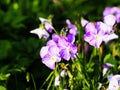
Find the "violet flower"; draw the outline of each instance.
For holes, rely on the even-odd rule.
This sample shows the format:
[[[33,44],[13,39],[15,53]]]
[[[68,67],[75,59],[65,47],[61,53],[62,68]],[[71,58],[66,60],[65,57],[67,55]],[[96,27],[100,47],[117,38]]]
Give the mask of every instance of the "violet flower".
[[[54,85],[56,86],[60,86],[60,76],[59,75],[55,77],[55,80]]]
[[[117,23],[120,23],[120,8],[116,7],[106,7],[104,11],[103,12],[103,16],[110,15],[114,15],[116,19]]]
[[[59,49],[56,45],[52,45],[50,46],[46,46],[41,48],[40,55],[42,59],[42,63],[44,63],[47,67],[51,69],[55,69],[55,64],[56,62],[60,62],[61,60],[59,53]]]
[[[100,22],[97,22],[95,26],[93,22],[92,24],[91,22],[87,24],[85,28],[86,33],[84,35],[84,40],[86,41],[91,45],[97,48],[99,48],[102,42],[103,38],[103,37],[105,34],[106,33],[102,30],[100,29],[102,28],[100,28],[102,24],[100,24]],[[102,23],[103,22],[101,22],[101,23]]]
[[[65,36],[59,36],[55,34],[53,35],[52,36],[52,40],[54,40],[59,48],[60,50],[59,55],[60,53],[60,57],[68,61],[69,60],[71,59],[69,58],[76,58],[77,50],[77,46],[76,46],[73,44],[75,40],[75,39],[74,35],[70,34],[69,33],[67,37]]]
[[[73,44],[67,41],[64,37],[60,37],[58,41],[58,46],[60,49],[60,54],[61,58],[62,58],[68,61],[69,60],[71,59],[69,58],[76,58],[77,51],[77,47]]]
[[[52,22],[50,20],[40,17],[39,16],[39,21],[40,19],[41,23],[43,23],[46,30],[47,31],[51,33],[54,28],[53,29]]]
[[[72,34],[76,36],[78,32],[77,27],[77,26],[71,23],[69,19],[67,19],[66,22],[68,26],[67,25],[67,29],[68,29],[70,34]]]
[[[116,90],[120,89],[120,75],[114,75],[113,77],[112,75],[110,79],[109,77],[109,85],[107,89],[108,90]]]
[[[113,67],[113,65],[109,63],[105,63],[103,67],[103,77],[105,75],[109,68]]]

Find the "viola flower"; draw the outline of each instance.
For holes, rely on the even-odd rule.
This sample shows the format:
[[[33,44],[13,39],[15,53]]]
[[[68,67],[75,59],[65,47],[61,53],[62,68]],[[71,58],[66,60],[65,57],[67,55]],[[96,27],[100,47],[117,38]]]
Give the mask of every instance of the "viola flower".
[[[94,26],[94,23],[91,23],[91,22],[87,24],[85,28],[86,33],[84,35],[84,40],[90,44],[91,45],[97,48],[99,48],[103,40],[103,35],[104,37],[105,33],[102,29],[101,31],[101,25],[103,24],[99,24],[103,22],[97,22]]]
[[[56,86],[60,86],[60,79],[59,81],[60,77],[59,75],[55,77],[55,80],[54,85]]]
[[[77,27],[77,26],[71,23],[69,19],[67,19],[66,22],[68,26],[67,25],[67,30],[69,30],[69,33],[74,35],[75,36],[76,36],[78,32]]]
[[[103,77],[105,75],[109,68],[113,67],[113,65],[109,63],[105,63],[103,67]]]
[[[71,59],[69,58],[76,58],[77,50],[77,46],[76,46],[73,44],[75,40],[75,36],[72,34],[68,34],[68,36],[61,36],[54,34],[52,35],[52,39],[55,43],[56,41],[56,43],[60,50],[59,55],[60,53],[60,57],[68,61],[69,60]]]
[[[104,11],[103,12],[103,16],[110,15],[114,15],[116,19],[117,23],[120,23],[120,8],[116,7],[106,7]]]
[[[116,90],[120,89],[120,75],[114,75],[113,77],[112,75],[110,79],[109,77],[109,85],[107,90]]]
[[[56,62],[60,62],[61,60],[59,53],[59,48],[57,46],[53,45],[49,46],[45,46],[41,48],[40,55],[42,59],[42,63],[44,63],[47,67],[51,69],[55,69],[55,64]]]
[[[64,70],[62,70],[62,72],[60,74],[61,77],[65,77],[67,74],[68,73]]]
[[[58,41],[58,46],[60,49],[60,54],[61,58],[62,58],[68,61],[69,60],[71,59],[69,58],[76,58],[77,51],[77,47],[73,44],[67,41],[64,37],[60,37]]]
[[[30,33],[37,34],[40,39],[42,38],[42,37],[46,39],[49,38],[49,34],[44,28],[40,26],[40,27],[31,31],[30,32]]]
[[[113,27],[114,23],[115,25],[116,20],[115,16],[110,14],[111,15],[108,15],[104,16],[103,21],[104,23],[112,27]]]
[[[50,20],[40,17],[39,16],[39,21],[40,19],[41,23],[43,23],[46,30],[47,31],[51,33],[54,28],[53,29],[52,22]]]

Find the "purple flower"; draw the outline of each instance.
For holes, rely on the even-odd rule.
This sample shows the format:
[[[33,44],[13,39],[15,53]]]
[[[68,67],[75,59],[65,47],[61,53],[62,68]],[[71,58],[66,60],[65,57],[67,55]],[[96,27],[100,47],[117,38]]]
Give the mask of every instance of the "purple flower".
[[[101,25],[104,23],[100,22],[97,22],[95,26],[93,23],[88,23],[85,28],[86,33],[84,35],[84,40],[86,41],[91,45],[97,47],[95,48],[99,48],[101,43],[102,43],[103,37],[105,34],[106,33],[102,30],[101,29]]]
[[[54,34],[52,35],[52,39],[55,43],[56,41],[56,43],[60,50],[59,55],[60,53],[60,57],[68,61],[69,60],[71,59],[69,58],[76,58],[77,50],[77,46],[74,45],[75,37],[73,34],[68,34],[68,36],[61,36]]]
[[[111,17],[115,17],[111,15],[104,17],[104,23],[100,21],[96,22],[95,24],[91,22],[88,23],[85,27],[85,29],[84,40],[90,44],[91,45],[97,48],[99,48],[102,42],[104,41],[106,43],[113,39],[115,39],[119,37],[114,33],[113,26],[115,22],[115,19]],[[112,20],[113,22],[112,23],[108,21]]]
[[[103,77],[105,75],[109,68],[113,67],[113,65],[109,63],[105,63],[103,67]]]
[[[67,19],[66,22],[68,26],[67,25],[67,29],[68,29],[70,34],[76,35],[78,33],[77,26],[71,23],[69,19]]]
[[[112,15],[114,15],[116,19],[117,23],[120,23],[120,8],[116,7],[106,7],[104,11],[103,12],[103,16]],[[110,22],[112,22],[111,20]]]
[[[68,40],[64,38],[66,37],[59,37],[58,44],[59,49],[60,47],[60,54],[61,58],[62,58],[68,61],[69,60],[71,59],[69,58],[76,58],[77,51],[77,47],[73,44],[67,41]]]
[[[116,20],[115,16],[110,14],[111,15],[108,15],[104,16],[104,20],[103,18],[104,23],[105,23],[110,26],[111,26],[111,27],[115,24]]]
[[[39,21],[40,19],[41,23],[43,23],[46,30],[47,31],[51,33],[54,28],[53,29],[52,22],[50,20],[40,17],[39,16]]]
[[[55,45],[49,45],[51,46],[47,45],[49,46],[42,47],[40,53],[40,55],[42,59],[42,63],[43,63],[48,67],[51,69],[55,69],[55,64],[56,62],[60,62],[61,60],[59,53],[59,48]]]
[[[107,90],[118,90],[120,87],[120,75],[115,75],[113,76],[109,76],[112,78],[109,78],[109,85]]]

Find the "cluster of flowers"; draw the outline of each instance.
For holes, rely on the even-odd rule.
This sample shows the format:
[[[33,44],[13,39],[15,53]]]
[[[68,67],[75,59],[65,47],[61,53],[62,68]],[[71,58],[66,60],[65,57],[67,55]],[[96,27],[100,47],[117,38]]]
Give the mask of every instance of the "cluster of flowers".
[[[103,12],[103,21],[92,22],[86,21],[88,20],[82,19],[81,22],[82,25],[85,29],[84,40],[90,44],[91,45],[97,48],[99,48],[102,42],[108,43],[111,40],[119,38],[117,37],[119,36],[115,34],[115,32],[114,27],[116,23],[120,23],[120,8],[116,7],[106,7],[104,11]],[[108,77],[109,85],[107,89],[108,90],[118,90],[119,87],[120,89],[120,75],[114,75],[111,73]],[[113,68],[111,67],[115,66],[110,63],[105,63],[103,67],[103,76],[107,73],[108,69]]]
[[[118,37],[119,36],[114,33],[114,30],[115,32],[114,28],[113,28],[116,22],[118,23],[120,20],[120,9],[116,7],[110,7],[112,8],[108,7],[104,10],[103,14],[104,18],[103,16],[103,21],[91,22],[90,22],[86,20],[81,20],[82,25],[85,29],[84,40],[90,44],[91,45],[97,48],[99,48],[102,42],[108,43],[109,41],[113,39],[117,39]]]
[[[74,43],[75,41],[75,37],[77,34],[77,27],[73,24],[70,22],[71,21],[67,19],[66,21],[67,25],[66,30],[63,32],[68,34],[65,35],[67,36],[61,36],[54,33],[50,36],[53,38],[49,38],[50,33],[54,30],[54,29],[51,22],[49,22],[51,21],[43,18],[40,18],[41,23],[40,28],[34,29],[36,30],[33,30],[30,32],[36,34],[40,37],[38,38],[45,37],[43,38],[48,39],[48,43],[47,41],[46,46],[42,47],[40,51],[40,55],[42,59],[42,63],[44,63],[47,67],[51,69],[55,69],[56,65],[55,67],[56,62],[60,62],[62,59],[68,61],[71,59],[69,58],[73,59],[76,58],[77,52],[77,47]]]
[[[75,42],[75,38],[78,32],[76,25],[72,24],[68,19],[66,20],[67,26],[64,30],[63,30],[61,35],[57,35],[59,34],[53,32],[56,32],[52,24],[51,19],[49,19],[39,18],[41,22],[40,27],[34,30],[30,31],[30,33],[37,34],[41,39],[42,37],[45,38],[47,41],[46,46],[43,46],[40,51],[40,55],[42,59],[42,63],[46,65],[49,68],[53,70],[56,68],[56,63],[61,62],[61,60],[65,60],[68,61],[71,59],[75,59],[78,53],[77,48],[78,47],[74,44]],[[99,48],[103,41],[104,42],[107,44],[110,40],[117,39],[118,37],[117,33],[116,35],[115,32],[114,27],[116,23],[120,23],[120,8],[114,7],[107,7],[103,12],[103,21],[91,22],[88,21],[84,19],[81,20],[81,23],[85,30],[84,39],[87,42],[91,45],[95,47],[95,48]],[[107,90],[117,90],[120,86],[120,75],[112,75],[112,73],[109,77],[108,75],[109,85]],[[109,68],[113,67],[113,65],[109,63],[105,63],[103,69],[103,76],[104,76]],[[60,76],[57,76],[55,79],[55,86],[58,86],[60,83],[60,79],[59,81]],[[65,74],[65,71],[60,72]]]

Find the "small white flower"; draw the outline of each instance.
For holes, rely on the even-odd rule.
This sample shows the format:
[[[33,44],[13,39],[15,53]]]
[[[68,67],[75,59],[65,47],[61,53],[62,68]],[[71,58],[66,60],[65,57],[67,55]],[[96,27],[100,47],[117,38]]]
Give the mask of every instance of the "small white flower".
[[[40,28],[36,28],[38,29],[35,29],[31,31],[30,32],[30,33],[37,34],[39,38],[45,37],[43,38],[47,39],[49,37],[49,33],[44,29]]]
[[[107,90],[118,90],[119,87],[120,89],[120,75],[115,75],[111,77],[109,81],[109,85]]]
[[[59,74],[55,79],[55,83],[54,84],[55,86],[59,86],[60,84],[60,80],[59,80],[60,78]]]
[[[62,70],[62,72],[60,74],[61,77],[65,77],[67,74],[65,70]]]

